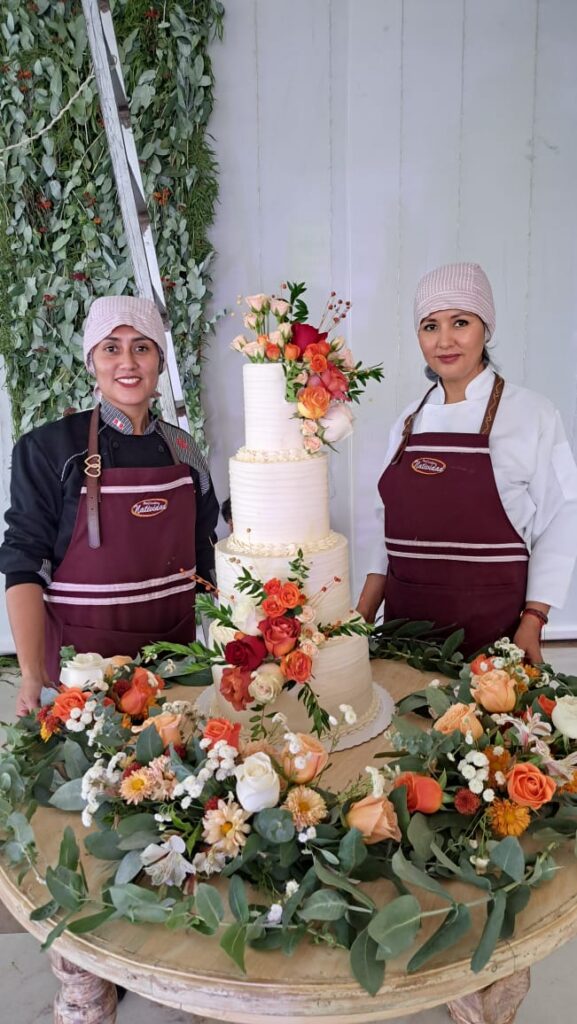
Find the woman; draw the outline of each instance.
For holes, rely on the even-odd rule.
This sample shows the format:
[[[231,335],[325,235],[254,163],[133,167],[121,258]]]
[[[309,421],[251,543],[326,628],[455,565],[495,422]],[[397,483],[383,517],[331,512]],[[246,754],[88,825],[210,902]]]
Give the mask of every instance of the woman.
[[[540,637],[550,606],[563,606],[577,553],[577,471],[559,415],[547,399],[504,381],[491,366],[486,346],[496,326],[491,285],[480,266],[463,262],[434,269],[419,282],[415,302],[415,327],[428,372],[436,382],[419,403],[412,403],[393,427],[379,489],[385,512],[385,538],[360,596],[359,611],[372,622],[384,597],[386,619],[401,618],[432,620],[437,626],[465,629],[465,653],[469,654],[506,634],[534,661],[541,661]]]
[[[42,685],[59,679],[59,647],[72,644],[79,652],[135,655],[143,644],[160,638],[189,643],[194,637],[194,577],[209,578],[213,569],[213,534],[219,511],[205,459],[187,432],[154,418],[149,409],[167,353],[163,323],[153,301],[120,295],[95,299],[86,320],[83,344],[86,367],[96,377],[98,402],[94,411],[81,412],[31,431],[18,441],[13,454],[10,508],[6,516],[8,526],[0,553],[0,570],[6,574],[7,605],[22,676],[16,711],[21,715],[38,705]]]

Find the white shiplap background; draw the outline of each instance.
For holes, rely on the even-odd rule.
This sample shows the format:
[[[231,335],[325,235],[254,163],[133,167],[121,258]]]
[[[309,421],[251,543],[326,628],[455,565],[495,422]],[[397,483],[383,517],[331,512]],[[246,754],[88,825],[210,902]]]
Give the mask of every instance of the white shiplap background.
[[[424,390],[425,382],[412,323],[412,300],[418,276],[436,264],[462,259],[480,261],[492,280],[498,312],[494,356],[506,378],[547,394],[559,406],[572,444],[577,451],[577,7],[575,0],[290,0],[227,0],[224,42],[213,47],[217,102],[211,125],[220,167],[220,204],[213,237],[219,254],[215,270],[215,306],[236,310],[236,294],[273,290],[286,278],[308,281],[311,313],[319,312],[330,287],[354,302],[346,333],[355,355],[367,362],[385,361],[386,381],[372,386],[359,409],[355,435],[332,460],[332,524],[350,536],[356,590],[360,589],[367,568],[375,521],[376,489],[389,426],[410,399]],[[227,459],[242,442],[241,358],[227,346],[242,327],[238,314],[221,322],[207,355],[203,378],[213,472],[220,494],[227,494]],[[577,584],[564,611],[553,614],[549,637],[577,636]]]
[[[438,263],[468,258],[482,263],[492,280],[498,312],[494,356],[506,378],[546,393],[559,407],[575,450],[577,441],[577,0],[226,0],[225,38],[213,47],[217,102],[211,126],[220,167],[220,203],[213,235],[219,255],[215,267],[214,307],[236,310],[236,294],[273,290],[286,278],[308,281],[311,314],[319,313],[331,287],[354,303],[346,333],[355,354],[365,362],[385,362],[386,382],[371,386],[358,412],[355,435],[332,460],[332,525],[350,536],[355,588],[361,589],[375,526],[376,488],[389,427],[404,405],[425,388],[412,322],[412,299],[418,276]],[[228,494],[227,459],[242,442],[241,358],[227,347],[242,325],[238,315],[222,320],[207,350],[203,378],[213,474],[220,496]],[[577,636],[577,584],[564,611],[554,614],[548,636]],[[6,463],[7,419],[0,406],[1,459]]]

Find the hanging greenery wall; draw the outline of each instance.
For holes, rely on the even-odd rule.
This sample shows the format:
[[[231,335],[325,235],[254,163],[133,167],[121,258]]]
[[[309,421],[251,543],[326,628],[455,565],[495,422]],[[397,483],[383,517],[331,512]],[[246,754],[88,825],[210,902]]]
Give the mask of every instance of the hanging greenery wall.
[[[0,18],[0,261],[3,283],[0,293],[0,350],[4,358],[16,435],[69,409],[90,406],[92,387],[81,362],[80,331],[89,303],[97,295],[135,291],[132,268],[123,229],[95,82],[92,76],[83,12],[79,2],[3,0]],[[208,313],[213,252],[208,236],[217,197],[216,165],[206,131],[213,104],[213,79],[208,49],[210,41],[222,31],[223,5],[217,0],[112,0],[111,4],[138,151],[192,432],[202,442],[203,416],[200,401],[200,368],[203,346],[214,323]]]

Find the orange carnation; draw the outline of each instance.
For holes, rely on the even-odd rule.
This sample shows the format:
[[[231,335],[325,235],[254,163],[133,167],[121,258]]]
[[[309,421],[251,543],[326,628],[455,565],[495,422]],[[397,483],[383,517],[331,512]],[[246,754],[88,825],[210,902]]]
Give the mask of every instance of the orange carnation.
[[[312,669],[312,659],[300,650],[295,650],[282,657],[280,667],[283,674],[288,680],[294,680],[298,683],[304,683],[310,678]]]
[[[393,788],[406,787],[407,795],[407,807],[410,813],[418,811],[425,814],[432,814],[437,812],[441,806],[443,798],[443,791],[439,783],[431,777],[423,776],[413,772],[406,772],[399,775],[393,783]]]
[[[300,348],[295,344],[290,342],[285,345],[284,350],[284,356],[287,361],[294,361],[298,359],[300,354]]]
[[[331,399],[330,393],[323,386],[308,386],[300,391],[298,398],[298,411],[302,417],[310,419],[320,419],[325,415],[329,406]]]
[[[527,762],[517,764],[512,768],[507,777],[507,788],[509,796],[516,804],[537,811],[546,803],[550,802],[557,788],[554,780],[548,776],[544,775],[536,765]]]
[[[69,688],[57,696],[51,709],[51,716],[59,721],[64,722],[69,721],[71,711],[76,708],[82,712],[87,701],[91,695],[87,690],[86,692],[79,688]]]
[[[220,740],[224,740],[230,746],[239,749],[239,739],[241,726],[240,723],[233,723],[224,718],[211,718],[206,723],[203,734],[203,738],[211,740],[211,747]]]

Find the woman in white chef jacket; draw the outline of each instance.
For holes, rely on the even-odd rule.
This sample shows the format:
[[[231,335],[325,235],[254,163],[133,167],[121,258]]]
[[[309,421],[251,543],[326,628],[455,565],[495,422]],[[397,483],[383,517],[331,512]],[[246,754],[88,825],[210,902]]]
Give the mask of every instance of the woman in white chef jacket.
[[[460,263],[437,268],[421,278],[415,300],[415,328],[433,385],[423,399],[411,403],[391,429],[379,490],[384,508],[385,538],[375,548],[372,566],[359,601],[359,612],[373,622],[384,599],[384,618],[429,619],[440,627],[465,629],[464,653],[470,654],[506,634],[534,661],[541,661],[540,636],[551,606],[564,605],[577,553],[577,469],[558,413],[547,398],[505,381],[492,368],[486,346],[496,326],[491,285],[478,264]]]

